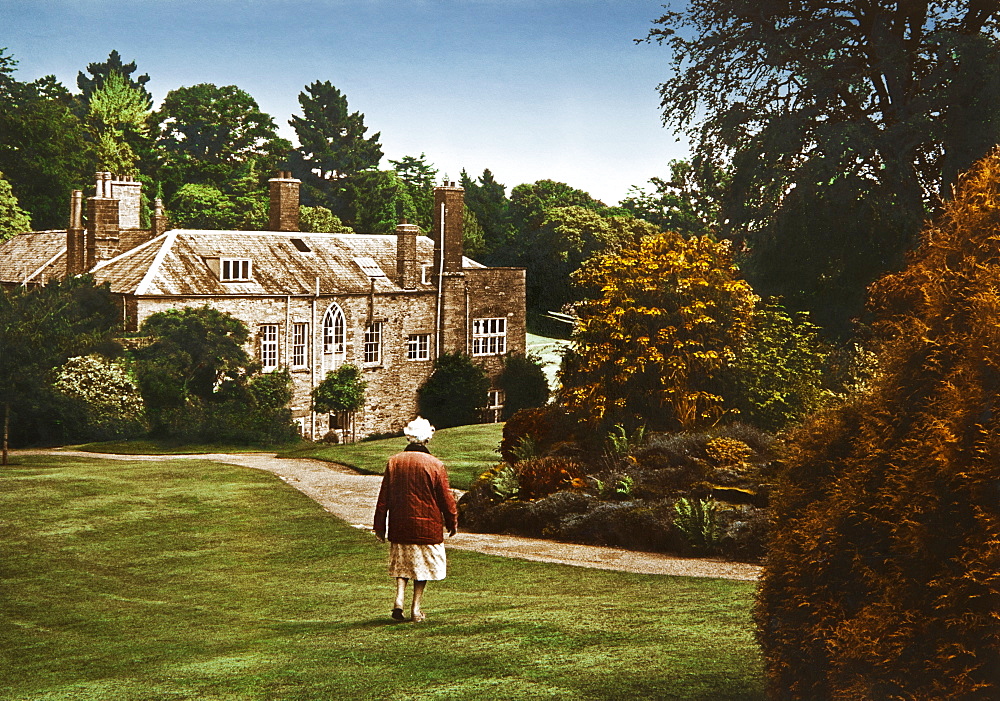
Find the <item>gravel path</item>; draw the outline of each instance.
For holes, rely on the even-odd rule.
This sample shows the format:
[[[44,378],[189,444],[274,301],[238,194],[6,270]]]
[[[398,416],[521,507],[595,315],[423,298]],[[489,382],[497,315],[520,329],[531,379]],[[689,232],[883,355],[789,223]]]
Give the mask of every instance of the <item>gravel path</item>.
[[[446,547],[527,560],[647,574],[717,578],[752,581],[759,579],[761,568],[755,565],[712,559],[679,558],[657,553],[647,553],[608,547],[562,543],[553,541],[502,535],[459,532],[456,536],[446,539]],[[312,459],[280,458],[264,453],[177,455],[116,455],[67,450],[13,451],[20,454],[45,453],[133,461],[162,461],[182,459],[210,460],[270,472],[316,501],[327,511],[357,528],[370,531],[373,512],[381,480],[381,475],[364,475],[342,465]]]

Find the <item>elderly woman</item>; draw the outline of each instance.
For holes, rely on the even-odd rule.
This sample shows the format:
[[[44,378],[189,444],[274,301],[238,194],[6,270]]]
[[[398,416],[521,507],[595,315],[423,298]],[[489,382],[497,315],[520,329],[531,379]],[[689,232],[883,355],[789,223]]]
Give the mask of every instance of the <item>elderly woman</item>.
[[[443,532],[446,528],[452,537],[457,529],[457,507],[448,482],[447,472],[442,462],[430,454],[426,446],[435,429],[425,418],[417,417],[403,430],[410,443],[403,451],[391,457],[387,464],[375,510],[374,531],[380,541],[390,540],[389,575],[396,578],[396,596],[391,615],[397,621],[404,621],[403,610],[406,584],[413,579],[412,622],[423,622],[427,617],[421,610],[421,601],[427,581],[444,579],[446,575],[446,557],[443,541]]]

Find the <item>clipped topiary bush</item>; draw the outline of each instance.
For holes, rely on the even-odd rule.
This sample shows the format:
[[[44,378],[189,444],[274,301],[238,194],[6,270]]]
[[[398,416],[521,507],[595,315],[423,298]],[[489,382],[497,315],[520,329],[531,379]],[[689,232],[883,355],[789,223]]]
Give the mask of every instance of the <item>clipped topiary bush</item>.
[[[879,373],[869,390],[842,407],[819,414],[795,432],[788,443],[785,473],[773,498],[774,530],[755,614],[772,695],[781,699],[883,699],[1000,698],[1000,351],[1000,153],[994,152],[961,179],[954,197],[935,224],[929,226],[903,272],[882,278],[872,288]]]

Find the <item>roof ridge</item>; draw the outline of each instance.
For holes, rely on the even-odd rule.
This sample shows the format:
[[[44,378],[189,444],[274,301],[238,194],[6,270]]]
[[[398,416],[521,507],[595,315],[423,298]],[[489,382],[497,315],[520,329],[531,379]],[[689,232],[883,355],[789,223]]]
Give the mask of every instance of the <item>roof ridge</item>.
[[[48,267],[54,263],[58,258],[66,253],[68,249],[68,246],[63,246],[56,254],[23,280],[22,285],[33,279]]]
[[[176,240],[177,234],[177,230],[172,230],[163,234],[164,240],[161,247],[154,258],[142,280],[136,288],[134,294],[138,295],[142,295],[146,294],[154,276],[162,264],[164,259]]]
[[[167,235],[165,232],[138,245],[110,259],[99,262],[90,272],[94,272],[114,263],[121,259],[136,253],[151,245],[159,239]]]

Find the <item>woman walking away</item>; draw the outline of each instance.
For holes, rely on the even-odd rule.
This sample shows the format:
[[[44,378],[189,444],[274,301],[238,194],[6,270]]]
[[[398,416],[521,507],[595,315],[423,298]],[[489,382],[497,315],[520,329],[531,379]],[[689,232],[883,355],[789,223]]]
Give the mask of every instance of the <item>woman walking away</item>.
[[[410,443],[403,451],[391,457],[387,464],[375,510],[374,531],[380,541],[390,540],[389,575],[396,578],[396,596],[391,615],[397,621],[405,620],[403,612],[406,584],[413,579],[412,622],[423,622],[427,617],[421,610],[421,602],[427,580],[443,580],[446,575],[446,556],[443,540],[444,528],[454,537],[457,529],[457,507],[448,482],[447,472],[442,462],[431,455],[426,445],[435,430],[425,418],[417,417],[403,430]]]

